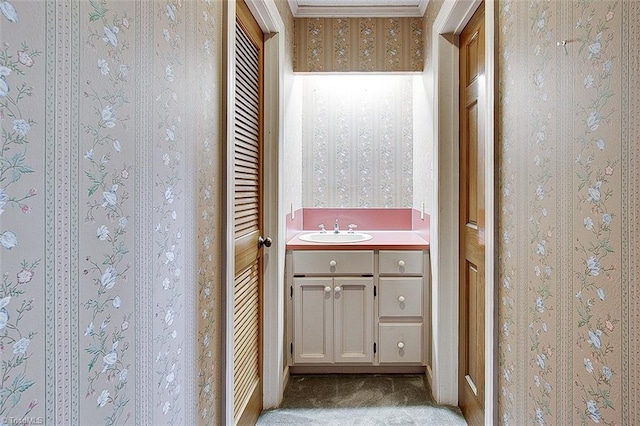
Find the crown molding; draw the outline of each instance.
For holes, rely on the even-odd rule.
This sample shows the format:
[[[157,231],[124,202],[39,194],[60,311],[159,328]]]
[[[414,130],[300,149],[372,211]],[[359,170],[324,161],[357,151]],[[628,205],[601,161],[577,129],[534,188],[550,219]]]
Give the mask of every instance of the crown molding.
[[[363,17],[420,17],[424,16],[429,0],[420,0],[414,5],[395,5],[391,2],[386,4],[382,1],[358,6],[351,5],[337,1],[330,2],[326,5],[317,5],[299,4],[299,0],[288,0],[289,6],[295,18],[333,18],[346,17],[350,18]]]

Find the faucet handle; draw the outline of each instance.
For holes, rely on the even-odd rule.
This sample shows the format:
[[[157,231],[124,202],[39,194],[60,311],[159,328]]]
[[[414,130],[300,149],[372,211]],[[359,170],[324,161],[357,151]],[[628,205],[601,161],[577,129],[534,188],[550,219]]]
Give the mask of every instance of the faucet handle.
[[[326,233],[326,231],[324,223],[322,223],[319,225],[320,231],[320,233]]]
[[[348,233],[354,233],[354,229],[357,228],[357,225],[353,224],[349,224],[348,227],[349,228]]]

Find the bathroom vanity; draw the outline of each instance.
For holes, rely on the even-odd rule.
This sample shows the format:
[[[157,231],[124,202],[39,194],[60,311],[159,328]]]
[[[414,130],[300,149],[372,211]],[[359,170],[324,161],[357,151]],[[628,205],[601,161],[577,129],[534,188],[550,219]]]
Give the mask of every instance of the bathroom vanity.
[[[337,372],[423,372],[428,362],[429,330],[429,246],[427,241],[415,232],[405,230],[401,231],[365,231],[369,238],[364,241],[347,243],[338,241],[317,243],[304,237],[309,232],[302,232],[290,239],[287,245],[286,270],[288,364],[291,373]]]

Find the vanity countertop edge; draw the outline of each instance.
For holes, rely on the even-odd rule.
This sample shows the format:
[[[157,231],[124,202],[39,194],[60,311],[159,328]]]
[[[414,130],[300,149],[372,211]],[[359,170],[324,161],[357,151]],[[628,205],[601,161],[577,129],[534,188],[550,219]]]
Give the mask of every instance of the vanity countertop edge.
[[[374,250],[378,249],[385,250],[429,250],[429,242],[419,235],[417,232],[408,230],[404,231],[367,231],[363,230],[358,232],[369,234],[373,237],[369,240],[361,242],[343,243],[327,243],[307,242],[300,239],[299,236],[309,233],[313,231],[302,231],[298,233],[286,243],[286,250]]]

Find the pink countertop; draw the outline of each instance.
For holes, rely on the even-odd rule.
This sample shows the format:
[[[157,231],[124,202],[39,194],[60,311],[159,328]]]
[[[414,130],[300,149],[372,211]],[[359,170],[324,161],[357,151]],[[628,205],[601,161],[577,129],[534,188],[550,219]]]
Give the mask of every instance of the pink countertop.
[[[376,249],[389,250],[429,250],[429,242],[423,238],[415,231],[371,231],[361,230],[362,233],[370,234],[373,238],[367,241],[351,243],[321,243],[307,242],[299,239],[300,235],[315,232],[313,231],[302,231],[297,234],[287,242],[286,246],[287,250],[372,250]]]

